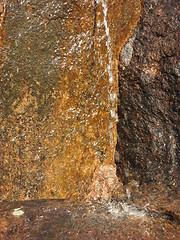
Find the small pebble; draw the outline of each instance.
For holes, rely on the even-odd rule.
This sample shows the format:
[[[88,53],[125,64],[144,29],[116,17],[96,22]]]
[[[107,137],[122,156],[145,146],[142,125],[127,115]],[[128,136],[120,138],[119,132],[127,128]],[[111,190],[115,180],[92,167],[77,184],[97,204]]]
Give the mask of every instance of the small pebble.
[[[23,215],[24,213],[24,211],[19,208],[16,208],[15,210],[14,208],[13,215],[18,217],[19,216]]]

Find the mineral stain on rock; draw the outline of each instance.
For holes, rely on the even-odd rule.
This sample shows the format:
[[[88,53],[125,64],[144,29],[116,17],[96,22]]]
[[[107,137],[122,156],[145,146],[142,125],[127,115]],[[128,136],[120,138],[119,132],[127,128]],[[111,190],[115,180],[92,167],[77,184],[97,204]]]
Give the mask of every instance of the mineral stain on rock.
[[[2,149],[0,165],[0,189],[1,199],[7,199],[11,200],[41,198],[82,198],[87,194],[90,187],[95,169],[114,168],[113,172],[115,175],[114,157],[117,135],[116,124],[117,112],[118,79],[117,75],[118,67],[118,54],[139,20],[141,9],[141,4],[139,0],[113,1],[74,1],[68,0],[59,1],[53,0],[33,1],[21,1],[18,6],[17,1],[9,0],[6,5],[6,20],[2,30],[6,36],[0,46],[4,56],[1,66],[1,133]]]

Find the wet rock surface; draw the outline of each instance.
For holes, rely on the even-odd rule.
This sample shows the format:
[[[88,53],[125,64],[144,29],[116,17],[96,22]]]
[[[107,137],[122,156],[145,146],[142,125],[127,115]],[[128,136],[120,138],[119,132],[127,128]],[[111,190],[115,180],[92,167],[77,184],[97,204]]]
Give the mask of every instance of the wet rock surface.
[[[141,8],[140,0],[113,1],[59,0],[42,0],[22,1],[11,0],[3,2],[0,8],[1,39],[0,46],[0,53],[3,57],[1,64],[1,111],[0,115],[2,148],[0,166],[0,199],[18,200],[38,198],[83,198],[86,194],[93,178],[93,174],[97,166],[113,165],[115,148],[117,140],[116,118],[118,86],[118,53],[139,20]]]
[[[180,232],[180,226],[166,215],[162,216],[158,215],[153,216],[144,209],[139,209],[134,206],[123,203],[109,202],[96,202],[83,204],[70,202],[61,200],[40,200],[38,201],[34,201],[3,203],[0,206],[1,221],[0,222],[0,240],[7,240],[16,239],[20,240],[59,239],[94,239],[111,239],[115,240],[124,239],[178,239]],[[25,213],[18,216],[13,214],[15,210]]]
[[[178,1],[161,0],[159,1],[149,0],[144,2],[142,17],[138,27],[121,52],[119,67],[119,104],[118,109],[119,113],[117,155],[116,160],[118,168],[118,175],[133,193],[133,188],[139,189],[142,184],[147,190],[146,195],[149,187],[153,192],[153,185],[158,193],[157,186],[162,194],[158,194],[160,200],[163,194],[162,189],[167,193],[178,189],[179,185],[179,120],[178,110],[179,104],[178,91],[180,90],[179,81],[179,71],[180,67],[179,58],[179,18],[178,20],[179,10]],[[152,183],[152,186],[147,184]]]
[[[107,15],[102,1],[34,1],[4,1],[0,8],[0,39],[2,106],[0,118],[2,122],[1,136],[2,144],[2,157],[0,163],[0,199],[14,199],[71,197],[76,198],[87,193],[87,199],[114,198],[120,201],[80,202],[72,202],[64,200],[43,200],[16,202],[0,202],[0,240],[68,239],[179,239],[180,231],[179,224],[180,220],[178,186],[178,100],[177,96],[179,71],[178,54],[178,1],[145,0],[141,22],[132,36],[128,39],[139,18],[140,10],[140,1],[108,1],[108,10]],[[115,114],[116,103],[106,100],[112,98],[117,91],[116,83],[108,89],[109,82],[117,70],[117,58],[112,61],[112,72],[104,71],[109,68],[108,41],[108,28],[112,42],[111,50],[114,57],[122,47],[119,65],[119,85],[120,99],[119,106],[118,141],[115,159],[117,166],[117,174],[122,183],[118,181],[113,163],[114,147],[110,143],[109,124],[114,135],[113,145],[116,139]],[[88,35],[79,36],[80,32]],[[118,18],[111,21],[116,14]],[[89,53],[90,44],[92,48]]]

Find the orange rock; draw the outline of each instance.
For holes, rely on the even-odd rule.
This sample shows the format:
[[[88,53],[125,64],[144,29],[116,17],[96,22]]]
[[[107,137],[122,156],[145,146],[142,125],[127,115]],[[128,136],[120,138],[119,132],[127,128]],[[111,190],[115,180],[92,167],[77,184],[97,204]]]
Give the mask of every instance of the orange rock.
[[[7,60],[3,60],[2,77],[2,90],[3,94],[2,101],[3,108],[2,123],[2,135],[3,159],[0,163],[0,169],[3,169],[2,174],[4,180],[0,182],[4,187],[1,195],[3,199],[63,198],[82,199],[87,195],[87,190],[91,184],[95,170],[100,174],[99,178],[103,178],[110,171],[109,181],[107,177],[97,191],[92,188],[93,194],[107,198],[110,197],[111,181],[116,181],[114,164],[114,156],[117,139],[117,133],[116,126],[117,122],[118,68],[118,58],[119,52],[139,20],[141,8],[141,2],[128,0],[124,1],[111,0],[105,1],[48,1],[37,1],[33,5],[31,2],[25,3],[21,1],[20,11],[16,12],[17,6],[16,1],[8,1],[7,16],[4,30],[8,36],[3,48],[6,52]]]
[[[102,199],[106,200],[118,195],[118,197],[121,193],[121,197],[124,197],[123,185],[119,181],[116,174],[116,166],[114,165],[104,165],[106,166],[101,165],[97,167],[93,175],[93,178],[92,183],[88,189],[89,193],[85,198],[87,200],[95,200]]]

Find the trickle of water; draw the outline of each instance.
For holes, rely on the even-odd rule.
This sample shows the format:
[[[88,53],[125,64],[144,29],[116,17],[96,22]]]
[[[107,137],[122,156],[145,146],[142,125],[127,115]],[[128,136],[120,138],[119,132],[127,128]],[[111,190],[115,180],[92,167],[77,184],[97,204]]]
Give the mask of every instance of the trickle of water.
[[[130,192],[128,188],[126,188],[126,195],[129,200],[130,198]]]
[[[109,125],[109,130],[110,144],[113,149],[114,147],[114,139],[113,130],[112,132],[113,126],[112,120],[113,118],[113,122],[115,118],[117,121],[117,116],[115,110],[114,110],[116,103],[116,94],[117,93],[113,92],[113,87],[111,90],[111,86],[113,86],[114,81],[113,70],[112,72],[113,56],[111,46],[112,45],[111,38],[109,32],[109,28],[107,20],[107,15],[108,9],[107,0],[99,0],[98,3],[100,2],[102,3],[103,11],[104,16],[103,21],[105,29],[106,37],[107,38],[106,43],[108,59],[108,63],[107,67],[109,80],[109,85],[110,83],[109,90],[109,99],[112,105],[113,110],[112,108],[110,111],[110,115],[111,117]]]
[[[127,215],[137,217],[139,218],[147,216],[146,215],[146,213],[142,210],[137,209],[136,207],[132,205],[128,205],[127,203],[122,203],[121,206],[122,204],[122,208],[125,214],[129,214]]]
[[[3,199],[18,197],[18,199],[35,198],[61,198],[82,199],[87,195],[93,181],[99,179],[98,192],[94,191],[95,195],[110,197],[109,190],[113,184],[113,179],[117,183],[114,158],[117,131],[116,131],[118,80],[116,75],[118,71],[118,60],[117,55],[131,33],[130,29],[136,26],[140,13],[136,10],[137,0],[133,1],[127,0],[122,3],[128,7],[124,8],[118,1],[103,0],[89,1],[82,0],[76,1],[69,0],[63,1],[54,0],[50,1],[36,1],[32,7],[32,1],[23,1],[18,1],[20,8],[17,15],[17,4],[14,0],[10,5],[8,0],[8,15],[0,19],[0,23],[5,20],[0,33],[6,41],[0,42],[0,55],[4,54],[2,73],[2,88],[3,92],[2,103],[3,108],[7,114],[3,118],[3,126],[7,126],[8,134],[5,127],[3,133],[3,148],[4,159],[1,163],[1,168],[4,170],[2,179],[7,179],[8,185],[3,180]],[[20,173],[23,181],[18,181]],[[18,168],[12,167],[18,162]],[[126,10],[131,18],[127,17]],[[95,179],[95,172],[98,173]]]

